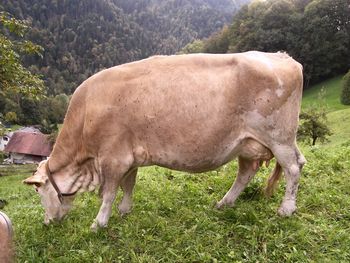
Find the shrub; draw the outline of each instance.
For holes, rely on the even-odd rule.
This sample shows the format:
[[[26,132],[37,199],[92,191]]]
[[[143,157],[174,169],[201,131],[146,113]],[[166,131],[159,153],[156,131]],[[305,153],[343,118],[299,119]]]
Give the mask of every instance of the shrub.
[[[9,111],[11,112],[7,112],[5,116],[5,121],[8,123],[13,123],[13,124],[17,122],[18,120],[18,118],[16,112],[15,112]]]
[[[298,139],[309,142],[313,145],[315,145],[318,138],[322,142],[327,141],[327,137],[332,134],[329,127],[327,126],[327,122],[326,111],[321,108],[312,107],[304,111],[300,115],[300,120],[301,120],[298,131]]]

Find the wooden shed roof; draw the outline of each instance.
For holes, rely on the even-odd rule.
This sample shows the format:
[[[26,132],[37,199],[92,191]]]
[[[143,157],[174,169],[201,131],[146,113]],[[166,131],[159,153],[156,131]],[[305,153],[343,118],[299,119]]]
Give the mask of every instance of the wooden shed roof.
[[[26,154],[32,155],[43,156],[49,156],[52,150],[52,144],[48,140],[48,136],[44,134],[36,132],[15,132],[8,143],[4,150],[6,152]]]

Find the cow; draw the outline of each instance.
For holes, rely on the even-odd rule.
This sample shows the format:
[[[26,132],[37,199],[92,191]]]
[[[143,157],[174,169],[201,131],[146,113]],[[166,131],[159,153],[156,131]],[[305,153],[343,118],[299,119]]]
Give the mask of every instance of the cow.
[[[0,211],[0,262],[5,263],[9,263],[14,262],[14,254],[12,241],[13,237],[13,230],[11,221],[6,214]]]
[[[118,188],[122,188],[124,194],[118,208],[122,215],[130,212],[132,205],[132,194],[136,179],[138,167],[156,165],[176,170],[197,173],[213,170],[238,157],[239,168],[235,183],[215,207],[233,206],[236,199],[256,173],[263,162],[269,163],[272,158],[276,158],[276,165],[268,183],[267,192],[274,188],[283,170],[286,180],[286,188],[284,198],[278,212],[282,216],[290,216],[296,209],[296,197],[301,170],[306,160],[296,145],[296,135],[303,87],[302,66],[286,53],[266,53],[255,51],[232,54],[201,54],[158,56],[105,69],[85,80],[75,91],[70,101],[63,125],[49,159],[41,162],[33,175],[23,182],[35,186],[45,209],[45,223],[63,218],[67,213],[77,192],[92,191],[99,186],[102,203],[96,218],[91,227],[94,231],[107,225]]]

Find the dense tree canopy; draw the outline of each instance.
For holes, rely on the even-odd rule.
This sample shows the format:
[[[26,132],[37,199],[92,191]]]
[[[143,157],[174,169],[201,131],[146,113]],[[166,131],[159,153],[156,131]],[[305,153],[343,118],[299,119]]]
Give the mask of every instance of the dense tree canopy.
[[[303,64],[306,87],[311,82],[315,82],[344,72],[350,68],[350,5],[348,0],[269,0],[265,1],[254,1],[250,4],[242,8],[234,18],[230,28],[225,28],[204,41],[202,52],[220,53],[233,52],[242,52],[250,50],[257,50],[270,52],[285,51]]]
[[[38,76],[31,73],[23,64],[20,58],[21,55],[26,54],[33,54],[40,55],[41,47],[29,41],[23,39],[25,32],[28,28],[27,24],[24,22],[16,19],[7,13],[2,12],[0,15],[0,122],[17,122],[23,112],[20,105],[25,100],[34,100],[44,92],[44,83]]]
[[[66,108],[68,104],[68,96],[63,94],[53,97],[44,97],[45,89],[43,80],[39,76],[32,73],[29,69],[24,66],[20,56],[27,55],[36,55],[41,57],[42,47],[37,45],[30,41],[24,39],[25,34],[30,28],[25,21],[16,19],[9,14],[4,12],[0,14],[0,121],[8,123],[19,123],[25,125],[29,125],[46,124],[47,127],[52,123],[59,123],[63,121]]]
[[[50,131],[53,124],[62,122],[68,102],[68,95],[72,93],[79,84],[94,73],[104,68],[143,58],[156,54],[173,54],[193,39],[206,37],[223,27],[224,23],[229,23],[233,15],[241,5],[250,0],[237,0],[235,5],[231,0],[194,0],[190,1],[178,0],[163,1],[159,0],[108,0],[67,0],[63,1],[55,0],[3,0],[0,4],[0,11],[7,11],[1,16],[0,47],[0,86],[0,112],[5,122],[26,125],[41,124],[45,131]],[[40,101],[32,97],[25,96],[25,93],[36,94],[42,93],[45,82],[47,97],[42,97]],[[41,75],[43,80],[36,76]]]
[[[28,69],[23,66],[20,56],[24,54],[33,54],[40,55],[42,48],[29,41],[22,39],[28,27],[25,22],[16,19],[10,15],[4,12],[0,13],[0,92],[5,93],[10,92],[18,94],[36,95],[42,92],[43,86],[43,81],[37,76],[31,73]],[[17,36],[17,38],[13,37]]]
[[[231,21],[233,14],[240,6],[250,0],[237,0],[235,5],[231,0],[193,0],[189,1],[181,0],[113,0],[109,1],[105,0],[68,0],[64,1],[52,0],[3,0],[0,5],[0,9],[6,10],[19,18],[31,21],[32,28],[28,35],[30,40],[41,45],[44,49],[43,58],[27,57],[23,60],[33,72],[42,74],[50,95],[64,94],[71,94],[81,82],[99,70],[123,63],[140,59],[157,54],[172,54],[180,50],[183,46],[197,38],[203,38],[218,30]]]

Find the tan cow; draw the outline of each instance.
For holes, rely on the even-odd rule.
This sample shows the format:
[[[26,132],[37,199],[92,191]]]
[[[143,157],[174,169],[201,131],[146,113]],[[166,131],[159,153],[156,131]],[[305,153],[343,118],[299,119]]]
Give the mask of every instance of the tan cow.
[[[49,160],[41,163],[35,174],[23,181],[28,184],[34,184],[41,197],[46,212],[45,221],[47,223],[54,219],[61,219],[68,211],[76,192],[90,191],[99,186],[103,201],[98,214],[92,226],[93,229],[106,226],[111,213],[112,205],[119,185],[123,189],[124,195],[118,210],[123,214],[131,210],[131,198],[138,167],[156,165],[182,171],[201,172],[212,170],[238,157],[239,161],[239,171],[235,182],[232,187],[217,205],[218,209],[225,205],[232,206],[238,196],[255,174],[263,161],[268,161],[274,156],[278,162],[268,186],[272,189],[283,168],[286,178],[286,194],[278,211],[280,215],[290,215],[296,210],[296,196],[301,169],[305,161],[296,144],[296,135],[302,91],[302,66],[286,54],[280,53],[265,53],[253,51],[235,54],[202,54],[167,56],[158,56],[104,70],[94,75],[81,84],[75,92],[70,103],[63,126]]]
[[[13,234],[12,224],[11,221],[6,214],[0,211],[0,262],[3,263],[9,263],[14,262],[14,256],[12,240]]]

